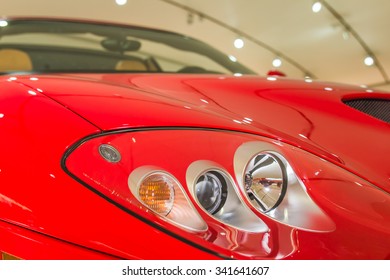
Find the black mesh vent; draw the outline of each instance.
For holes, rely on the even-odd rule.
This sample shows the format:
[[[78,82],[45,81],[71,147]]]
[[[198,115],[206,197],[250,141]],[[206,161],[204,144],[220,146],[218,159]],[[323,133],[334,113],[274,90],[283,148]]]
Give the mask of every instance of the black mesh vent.
[[[350,100],[344,101],[345,104],[353,108],[370,115],[385,122],[390,123],[390,100],[378,99],[357,99],[353,100]]]

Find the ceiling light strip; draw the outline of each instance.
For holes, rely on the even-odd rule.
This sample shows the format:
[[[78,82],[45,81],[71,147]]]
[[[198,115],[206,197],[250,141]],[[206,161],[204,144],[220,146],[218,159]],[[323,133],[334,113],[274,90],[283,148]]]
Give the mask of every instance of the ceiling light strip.
[[[250,41],[274,54],[276,56],[292,65],[301,71],[305,76],[309,76],[312,78],[317,78],[309,70],[305,68],[297,62],[284,54],[265,43],[248,34],[221,21],[211,16],[185,5],[176,2],[172,0],[160,0],[174,6],[182,9],[190,13],[198,14],[202,19],[206,19],[234,33],[240,37]]]
[[[353,36],[365,51],[367,55],[373,58],[374,64],[377,67],[381,74],[385,82],[388,83],[389,79],[387,74],[384,68],[374,53],[360,36],[346,21],[332,6],[325,1],[321,1],[322,5],[334,16],[345,29],[350,34]]]

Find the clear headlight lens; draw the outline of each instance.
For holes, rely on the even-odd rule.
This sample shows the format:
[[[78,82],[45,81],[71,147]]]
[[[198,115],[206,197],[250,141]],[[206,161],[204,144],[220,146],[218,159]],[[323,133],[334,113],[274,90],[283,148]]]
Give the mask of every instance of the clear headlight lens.
[[[227,192],[227,188],[226,183],[223,177],[219,173],[215,172],[207,172],[198,179],[196,183],[195,190],[196,195],[197,199],[203,208],[207,210],[210,214],[214,214],[220,210],[226,202]]]
[[[245,191],[249,198],[256,201],[258,205],[258,209],[263,212],[267,212],[277,207],[282,201],[286,191],[287,185],[287,177],[285,168],[282,162],[274,155],[267,153],[260,153],[251,159],[245,171]]]

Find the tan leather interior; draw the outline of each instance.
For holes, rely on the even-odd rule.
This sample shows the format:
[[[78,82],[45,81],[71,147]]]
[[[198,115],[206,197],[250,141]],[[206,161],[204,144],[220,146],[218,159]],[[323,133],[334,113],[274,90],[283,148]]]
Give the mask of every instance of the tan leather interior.
[[[116,65],[116,70],[123,71],[146,71],[148,70],[146,65],[142,62],[137,60],[120,60]]]
[[[28,54],[23,51],[15,49],[0,49],[0,71],[6,72],[9,71],[31,71],[32,69],[32,63],[30,58]]]

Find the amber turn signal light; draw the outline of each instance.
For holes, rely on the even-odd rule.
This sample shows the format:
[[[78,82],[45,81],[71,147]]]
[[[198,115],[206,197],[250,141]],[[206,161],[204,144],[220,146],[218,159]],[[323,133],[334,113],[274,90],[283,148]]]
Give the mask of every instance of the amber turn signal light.
[[[152,175],[143,180],[138,190],[139,197],[142,202],[151,209],[157,213],[166,216],[171,210],[173,206],[174,200],[174,189],[171,183],[167,180],[160,176],[156,175]]]

